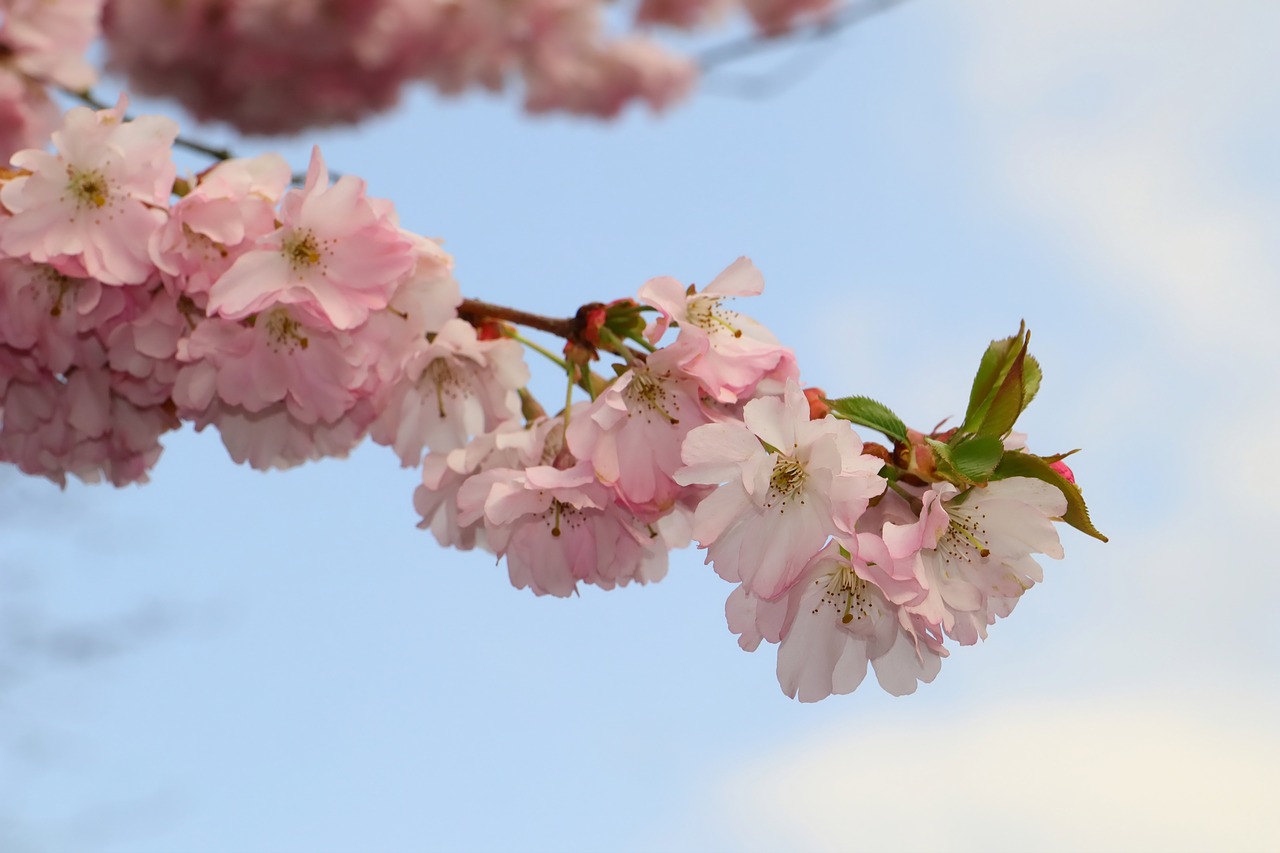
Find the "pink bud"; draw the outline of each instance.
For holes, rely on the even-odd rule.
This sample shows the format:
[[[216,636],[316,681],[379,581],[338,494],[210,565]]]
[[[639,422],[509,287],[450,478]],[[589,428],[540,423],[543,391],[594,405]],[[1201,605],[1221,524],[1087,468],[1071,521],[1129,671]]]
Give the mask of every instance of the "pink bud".
[[[1064,461],[1059,460],[1051,463],[1050,467],[1072,484],[1076,483],[1072,470],[1068,467]]]
[[[812,420],[819,420],[823,418],[830,412],[830,408],[825,399],[825,393],[822,389],[815,387],[805,388],[803,394],[808,399],[810,418]]]

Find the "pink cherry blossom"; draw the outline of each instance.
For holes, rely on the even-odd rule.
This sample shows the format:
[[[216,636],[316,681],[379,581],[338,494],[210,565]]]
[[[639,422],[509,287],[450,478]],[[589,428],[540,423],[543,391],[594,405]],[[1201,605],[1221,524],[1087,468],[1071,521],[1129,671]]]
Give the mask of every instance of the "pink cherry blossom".
[[[457,492],[457,524],[464,529],[482,521],[486,545],[507,561],[511,582],[518,588],[528,588],[539,595],[569,596],[582,582],[608,589],[634,582],[645,583],[659,580],[666,574],[668,542],[680,534],[676,528],[664,532],[641,524],[616,502],[610,489],[597,481],[591,465],[575,460],[564,445],[563,418],[540,421],[527,439],[510,429],[495,436],[496,447],[511,446],[523,461],[519,468],[487,468],[463,482]],[[570,413],[571,418],[581,416],[581,404]]]
[[[495,429],[502,423],[520,417],[518,390],[530,380],[520,344],[508,339],[480,341],[473,326],[460,319],[449,320],[429,342],[423,339],[407,358],[402,379],[390,386],[380,404],[381,414],[371,430],[375,441],[393,446],[406,467],[419,464],[424,447],[445,451],[464,446],[474,435]]]
[[[105,287],[97,280],[65,276],[49,265],[0,258],[0,341],[16,349],[29,351],[43,367],[53,374],[63,374],[76,362],[93,358],[82,352],[87,338],[125,312],[130,299],[123,288]]]
[[[761,393],[780,393],[784,382],[799,378],[793,351],[779,343],[772,333],[754,320],[724,306],[723,301],[730,297],[759,295],[764,287],[763,277],[747,258],[739,258],[700,292],[690,293],[673,277],[654,278],[641,287],[637,298],[662,312],[647,331],[650,340],[657,343],[671,323],[677,324],[680,331],[676,341],[668,348],[674,361],[686,372],[696,377],[710,396],[722,402],[731,403],[748,398],[760,387]]]
[[[117,375],[100,364],[105,356],[100,353],[94,364],[80,364],[63,379],[50,374],[13,377],[6,386],[2,403],[4,417],[0,427],[0,460],[11,462],[26,473],[43,476],[64,485],[67,473],[89,483],[105,480],[117,486],[146,481],[147,472],[160,456],[159,436],[179,424],[165,406],[149,401],[136,401],[130,397],[135,385],[117,382]]]
[[[745,405],[742,424],[709,424],[693,430],[683,444],[682,457],[687,466],[674,475],[677,483],[719,486],[697,506],[693,534],[721,578],[741,583],[752,595],[769,600],[781,595],[798,581],[804,568],[834,533],[851,534],[869,499],[885,490],[885,482],[878,474],[883,462],[861,453],[861,442],[848,423],[834,419],[810,420],[808,401],[798,386],[790,382],[783,398],[760,398]]]
[[[211,285],[260,239],[276,230],[275,207],[292,178],[289,166],[280,155],[267,154],[251,159],[233,159],[219,163],[201,176],[196,187],[172,206],[169,220],[152,237],[149,247],[151,257],[174,292],[189,297],[203,307]]]
[[[366,354],[353,345],[350,334],[320,326],[296,315],[291,308],[279,306],[257,315],[251,324],[213,318],[205,319],[180,345],[178,355],[184,365],[177,378],[174,397],[179,409],[192,416],[210,406],[215,397],[227,406],[240,407],[253,414],[283,402],[291,416],[306,424],[336,421],[354,406],[364,375]]]
[[[313,152],[305,186],[285,193],[280,210],[281,228],[258,240],[255,249],[244,254],[215,282],[209,292],[209,311],[231,319],[241,319],[275,305],[292,305],[322,323],[347,331],[365,322],[371,312],[386,308],[401,279],[415,268],[415,244],[400,231],[390,205],[366,197],[364,181],[345,175],[332,185],[318,147]]]
[[[178,125],[168,119],[152,115],[124,122],[125,98],[113,109],[94,111],[81,107],[68,111],[62,128],[52,135],[57,154],[32,149],[19,152],[12,159],[12,164],[29,172],[6,182],[0,192],[0,202],[14,215],[0,219],[0,250],[12,257],[26,257],[34,261],[51,263],[67,275],[92,277],[106,284],[142,283],[155,270],[146,248],[153,232],[163,225],[175,171],[170,155]]]
[[[803,702],[817,701],[829,695],[850,693],[860,685],[870,663],[882,687],[896,696],[914,692],[919,682],[931,682],[940,669],[941,657],[946,655],[936,631],[901,606],[922,596],[923,591],[908,569],[906,573],[893,569],[894,561],[880,538],[869,533],[831,542],[809,562],[800,581],[774,602],[755,598],[743,586],[736,589],[725,606],[731,631],[740,634],[740,645],[753,651],[762,639],[779,644],[777,672],[784,693]]]
[[[940,623],[949,636],[966,646],[986,637],[986,627],[1001,615],[1006,615],[1025,590],[1042,579],[1042,570],[1030,554],[1042,553],[1058,560],[1064,555],[1052,522],[1065,511],[1066,501],[1060,489],[1032,478],[1010,478],[960,492],[949,483],[939,483],[923,493],[918,519],[910,524],[884,523],[883,537],[895,559],[914,561],[916,573],[929,594],[924,601],[910,608],[931,622]]]
[[[582,416],[574,417],[567,430],[567,443],[577,457],[591,462],[600,481],[614,488],[622,502],[644,520],[654,520],[667,514],[687,489],[675,481],[674,473],[683,466],[681,444],[691,430],[712,420],[699,398],[698,385],[673,365],[664,349],[650,355],[647,363],[636,365],[621,375],[604,393],[600,394]]]
[[[493,431],[476,436],[466,446],[445,452],[433,451],[424,458],[422,483],[414,492],[414,507],[423,518],[418,527],[430,530],[441,545],[467,550],[478,546],[491,551],[484,535],[484,518],[478,515],[465,525],[459,522],[458,495],[463,484],[481,471],[500,468],[518,469],[551,461],[543,458],[549,450],[553,459],[562,446],[563,420],[545,418],[526,427],[512,421],[503,422]]]

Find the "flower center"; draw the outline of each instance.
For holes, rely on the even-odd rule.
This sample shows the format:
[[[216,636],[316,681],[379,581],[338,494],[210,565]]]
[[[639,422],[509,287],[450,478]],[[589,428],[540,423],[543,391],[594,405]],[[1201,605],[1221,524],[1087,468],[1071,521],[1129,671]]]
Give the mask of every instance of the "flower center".
[[[875,602],[867,596],[867,583],[853,571],[851,564],[841,561],[836,568],[827,578],[825,590],[818,605],[811,612],[816,615],[823,606],[829,606],[840,614],[841,623],[847,625],[855,621],[874,618]],[[816,583],[822,584],[822,579],[818,579]]]
[[[82,280],[78,279],[73,279],[59,272],[52,267],[41,265],[38,280],[44,284],[43,288],[37,287],[32,290],[33,298],[37,301],[46,301],[48,305],[48,314],[52,317],[60,317],[63,313],[68,295],[77,289]]]
[[[77,206],[82,208],[91,206],[102,209],[107,203],[110,192],[110,185],[104,176],[97,170],[82,170],[69,165],[67,169],[68,178],[67,189],[75,200]]]
[[[281,252],[295,273],[305,272],[310,268],[321,264],[325,254],[324,241],[318,241],[313,232],[308,229],[301,229],[294,232],[283,241]]]
[[[291,353],[298,348],[305,350],[309,345],[309,340],[303,332],[304,328],[298,321],[290,316],[284,308],[276,308],[269,312],[264,325],[270,347],[277,352],[283,351],[287,353]]]
[[[563,528],[574,528],[580,526],[583,522],[581,510],[571,504],[562,502],[553,498],[551,505],[544,514],[544,518],[550,526],[550,531],[553,537],[561,537]]]
[[[441,419],[446,417],[446,397],[455,401],[470,393],[470,384],[468,375],[456,372],[449,360],[443,357],[437,357],[430,362],[425,369],[420,380],[421,384],[434,386],[438,407],[438,414]]]
[[[948,527],[939,535],[936,549],[942,558],[942,572],[944,577],[948,578],[952,577],[952,572],[964,566],[980,563],[990,556],[986,531],[981,525],[981,519],[960,506],[950,505],[945,507],[949,517]]]
[[[679,420],[667,409],[678,409],[678,402],[670,399],[666,388],[661,381],[646,370],[635,370],[624,392],[624,397],[629,415],[634,412],[641,412],[647,415],[656,414],[672,425],[679,425]]]
[[[803,489],[807,479],[807,473],[801,463],[791,457],[778,453],[776,457],[773,470],[770,477],[770,491],[765,504],[766,508],[771,508],[776,504],[780,504],[781,511],[785,511],[788,502],[798,497],[799,504],[804,504]]]
[[[721,297],[701,295],[691,299],[688,304],[686,314],[689,322],[710,333],[726,332],[736,339],[742,336],[742,331],[734,324],[739,315],[735,312],[721,307]]]

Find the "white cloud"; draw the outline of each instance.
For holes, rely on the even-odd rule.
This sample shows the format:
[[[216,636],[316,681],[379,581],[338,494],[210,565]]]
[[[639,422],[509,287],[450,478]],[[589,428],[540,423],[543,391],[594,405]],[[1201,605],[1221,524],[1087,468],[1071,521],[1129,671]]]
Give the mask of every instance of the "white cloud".
[[[742,846],[764,849],[827,850],[1033,851],[1110,850],[1272,850],[1280,848],[1280,820],[1276,820],[1274,794],[1280,784],[1280,736],[1274,724],[1277,708],[1257,707],[1249,697],[1225,697],[1217,706],[1189,703],[1184,695],[1169,695],[989,709],[979,714],[865,718],[831,730],[737,771],[725,785],[723,819],[740,833]]]
[[[991,156],[992,177],[1007,184],[1016,203],[1041,217],[1069,248],[1099,265],[1099,281],[1111,294],[1128,295],[1136,322],[1164,325],[1170,341],[1187,350],[1192,343],[1257,354],[1277,352],[1270,324],[1280,313],[1280,262],[1273,237],[1280,222],[1280,208],[1232,157],[1276,100],[1273,81],[1280,68],[1271,35],[1280,24],[1280,5],[1251,2],[1201,3],[1163,0],[1050,0],[1018,4],[990,0],[952,7],[967,31],[968,98]]]

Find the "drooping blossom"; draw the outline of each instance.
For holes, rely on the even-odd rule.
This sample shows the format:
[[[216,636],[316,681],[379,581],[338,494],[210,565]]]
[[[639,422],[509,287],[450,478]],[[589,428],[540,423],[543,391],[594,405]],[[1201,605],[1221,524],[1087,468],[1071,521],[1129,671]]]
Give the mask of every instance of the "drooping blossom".
[[[89,483],[105,480],[117,486],[144,481],[163,450],[158,440],[163,433],[178,426],[178,422],[164,402],[149,395],[145,387],[105,366],[105,354],[95,342],[88,345],[99,348],[62,378],[44,371],[9,372],[0,404],[4,416],[0,424],[0,459],[14,464],[21,470],[65,485],[68,473]]]
[[[780,686],[787,695],[803,702],[815,702],[829,695],[850,693],[860,685],[870,663],[882,687],[895,696],[914,692],[919,682],[930,682],[936,676],[946,652],[941,643],[940,629],[902,607],[920,599],[925,594],[910,568],[898,566],[880,538],[869,533],[831,541],[807,565],[801,579],[780,598],[772,601],[758,599],[740,586],[731,595],[725,607],[730,630],[740,635],[740,646],[753,652],[762,640],[779,644],[777,669]]]
[[[590,464],[578,462],[563,450],[563,438],[551,432],[543,456],[557,463],[485,470],[463,482],[457,494],[458,524],[466,526],[483,519],[486,542],[499,557],[505,557],[512,584],[541,595],[569,596],[581,582],[609,589],[634,582],[645,583],[660,580],[667,572],[667,543],[657,530],[648,529],[614,501],[612,491],[597,480]]]
[[[883,492],[886,483],[878,474],[883,462],[861,452],[862,443],[847,422],[834,419],[809,420],[809,403],[798,386],[789,382],[783,398],[760,398],[745,404],[742,423],[707,424],[692,431],[684,441],[682,457],[687,466],[675,474],[676,483],[718,486],[696,509],[693,534],[722,579],[741,583],[749,593],[764,599],[775,599],[796,583],[808,562],[824,547],[830,535],[852,534],[857,520],[871,498]]]
[[[425,446],[441,452],[464,446],[474,436],[497,428],[502,423],[520,416],[518,389],[530,380],[520,344],[508,339],[480,340],[473,326],[459,318],[447,321],[429,342],[424,338],[407,356],[401,379],[390,385],[380,403],[381,414],[371,430],[374,440],[393,447],[406,467],[419,464]]]

